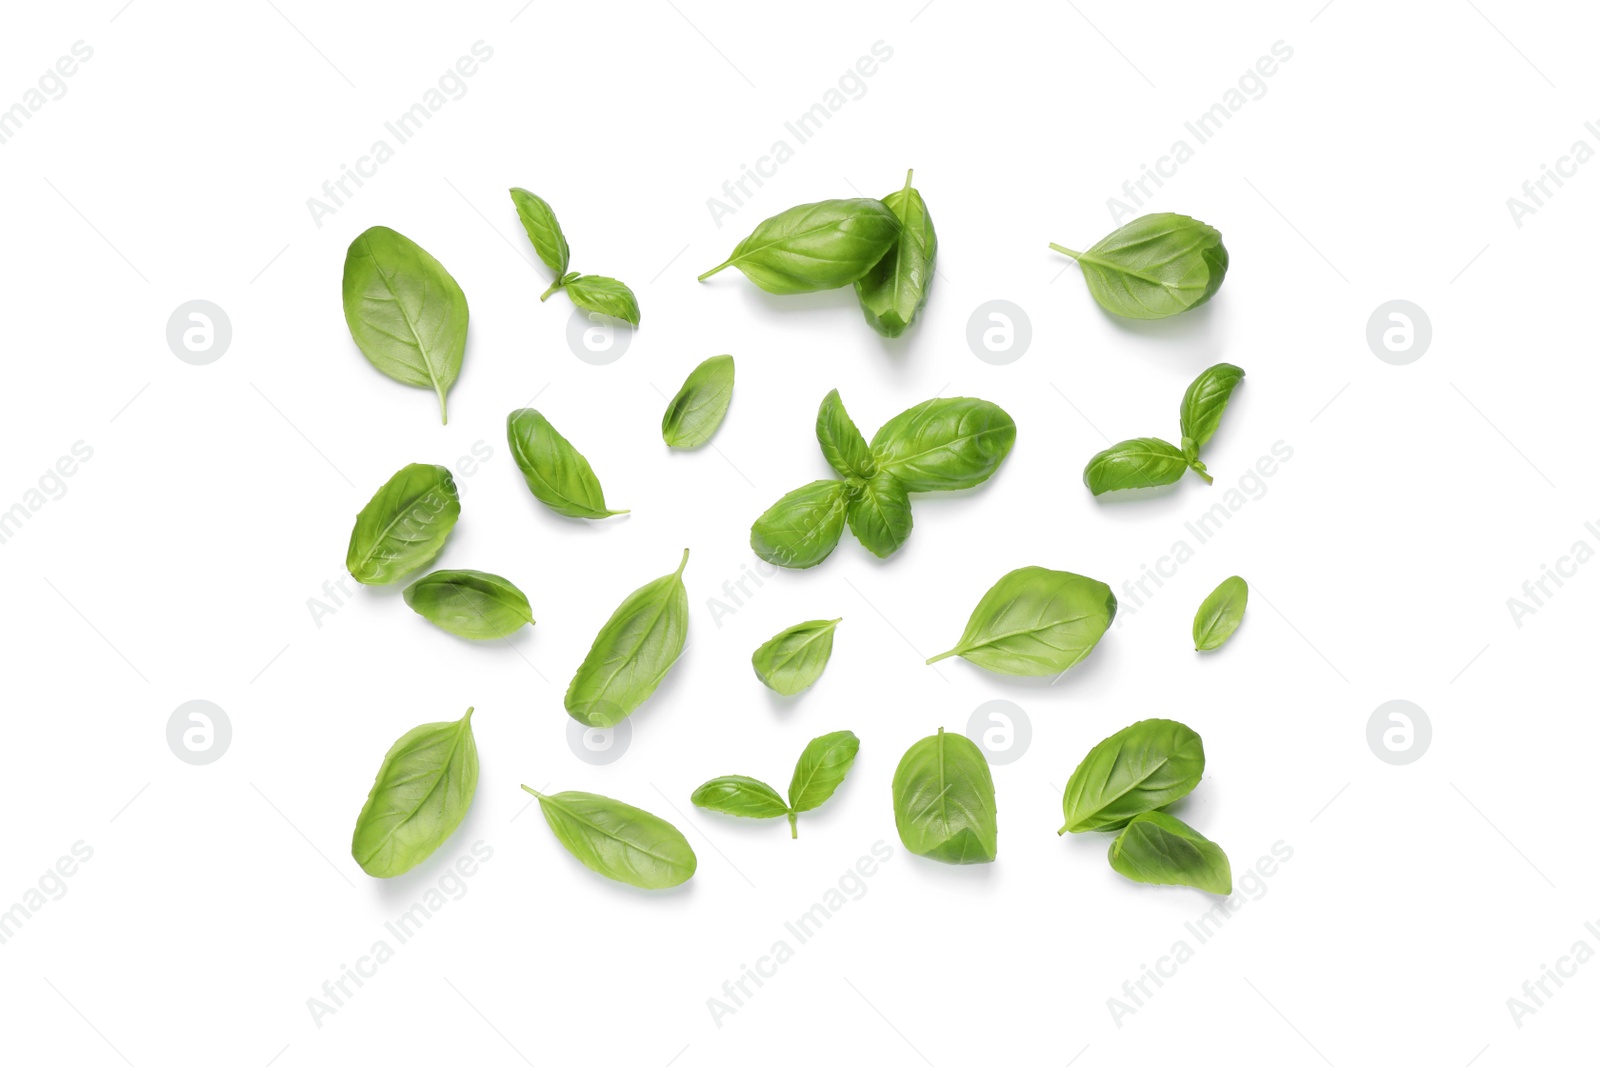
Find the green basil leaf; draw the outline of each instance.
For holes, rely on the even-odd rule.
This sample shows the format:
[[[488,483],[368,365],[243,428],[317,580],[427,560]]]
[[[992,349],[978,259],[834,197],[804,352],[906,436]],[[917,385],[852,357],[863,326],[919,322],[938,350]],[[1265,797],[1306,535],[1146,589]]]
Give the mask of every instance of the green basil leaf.
[[[817,620],[800,623],[785,629],[761,645],[752,655],[752,664],[758,677],[769,688],[782,695],[793,696],[808,688],[820,678],[831,656],[835,629],[841,618],[829,621]]]
[[[682,576],[690,554],[687,548],[676,572],[651,581],[630,594],[604,624],[570,683],[563,702],[570,716],[587,725],[606,728],[621,722],[653,694],[684,648],[688,625],[688,602]]]
[[[1180,421],[1185,442],[1194,441],[1194,458],[1216,431],[1234,390],[1246,374],[1242,369],[1231,364],[1221,363],[1206,369],[1192,382],[1186,391],[1180,407]]]
[[[1052,243],[1050,247],[1077,260],[1092,296],[1107,311],[1130,319],[1160,319],[1203,305],[1220,288],[1228,266],[1228,256],[1218,230],[1187,216],[1171,213],[1157,213],[1138,218],[1117,229],[1083,253]]]
[[[892,787],[896,827],[903,844],[913,854],[952,864],[993,862],[997,851],[997,829],[994,787],[988,764],[980,749],[965,736],[946,733],[941,727],[937,734],[918,741],[904,754],[893,776]]]
[[[1246,608],[1249,590],[1246,582],[1240,576],[1231,576],[1223,581],[1200,605],[1193,622],[1193,638],[1196,651],[1205,651],[1217,649],[1228,640],[1240,624]]]
[[[1183,724],[1167,719],[1149,719],[1136,722],[1095,745],[1070,776],[1063,795],[1064,826],[1058,833],[1116,829],[1137,815],[1161,808],[1187,795],[1199,782],[1204,769],[1204,751],[1200,736]]]
[[[1172,484],[1182,477],[1189,464],[1183,451],[1165,441],[1154,438],[1139,438],[1120,442],[1094,455],[1085,467],[1083,479],[1092,494],[1097,496],[1107,492]]]
[[[404,874],[427,858],[456,830],[470,808],[479,777],[478,753],[470,724],[472,708],[458,721],[421,725],[401,736],[386,754],[355,826],[351,853],[365,872],[373,877],[386,878]]]
[[[1110,845],[1108,859],[1113,869],[1133,881],[1156,885],[1183,885],[1226,896],[1232,893],[1231,866],[1222,848],[1173,816],[1156,810],[1136,815]]]
[[[1032,676],[1058,674],[1077,664],[1092,651],[1115,617],[1118,600],[1105,583],[1072,573],[1031,566],[1011,571],[996,582],[975,607],[957,646],[926,661],[930,664],[956,654],[985,669],[1002,674]]]
[[[468,328],[468,305],[463,292],[453,277],[433,256],[404,236],[387,227],[375,226],[358,235],[349,247],[344,266],[342,289],[344,316],[355,343],[372,365],[390,378],[412,386],[433,388],[439,400],[442,422],[447,422],[446,396],[461,370]]]
[[[844,781],[859,750],[859,739],[851,731],[843,730],[820,736],[809,741],[797,762],[788,791],[789,805],[793,813],[813,810],[827,801]]]
[[[563,282],[564,289],[573,303],[580,308],[624,321],[635,327],[640,324],[640,309],[634,294],[625,284],[612,278],[594,275],[578,275]]]
[[[695,806],[734,816],[763,819],[789,815],[789,806],[773,787],[753,778],[737,775],[713,778],[699,786],[690,797]]]
[[[893,247],[867,274],[855,283],[858,301],[869,324],[882,335],[898,338],[910,325],[926,302],[933,279],[937,240],[931,218],[921,194],[912,186],[912,171],[908,170],[904,187],[884,198],[883,203],[894,214],[900,225],[899,235]]]
[[[735,370],[733,356],[724,354],[712,357],[699,364],[689,375],[666,409],[662,422],[662,435],[668,446],[681,449],[693,449],[709,441],[723,420],[731,402]]]
[[[522,224],[539,257],[554,274],[558,282],[566,274],[570,259],[569,246],[555,215],[549,204],[538,196],[525,189],[515,187],[510,190],[510,195]]]
[[[784,295],[838,288],[851,284],[875,267],[897,238],[900,226],[898,219],[881,201],[863,198],[824,201],[795,207],[761,222],[733,251],[727,260],[699,277],[701,281],[731,265],[741,270],[752,282],[768,292]]]
[[[835,548],[843,532],[846,508],[845,483],[834,480],[817,480],[787,494],[759,517],[751,527],[751,548],[762,559],[779,566],[802,569],[820,564]]]
[[[886,558],[900,548],[909,537],[912,527],[911,503],[904,487],[896,476],[884,471],[860,485],[860,491],[847,504],[847,521],[851,530],[862,544],[878,558]]]
[[[958,397],[929,400],[903,412],[884,424],[872,438],[871,449],[879,470],[893,474],[909,493],[963,489],[981,484],[997,470],[1015,443],[1016,427],[1011,417],[997,405],[980,399]]]
[[[546,796],[524,785],[523,789],[538,798],[544,818],[560,843],[586,867],[608,878],[648,890],[665,889],[684,883],[696,872],[697,859],[684,835],[668,822],[648,812],[616,800],[586,792],[568,791]]]
[[[447,467],[431,464],[409,464],[392,476],[357,514],[348,546],[346,566],[351,575],[365,585],[387,585],[432,561],[441,550],[460,514],[458,490]]]
[[[511,582],[500,576],[475,570],[460,569],[435,571],[407,587],[403,595],[407,604],[421,616],[448,632],[464,638],[480,640],[506,637],[523,626],[533,624],[530,605],[525,595]]]
[[[844,408],[838,389],[828,392],[819,407],[815,428],[817,439],[825,458],[832,468],[843,478],[851,477],[870,478],[877,472],[876,462],[866,441]]]
[[[510,449],[529,489],[538,501],[560,514],[575,518],[596,519],[627,513],[627,509],[611,510],[606,507],[603,490],[588,461],[536,409],[527,408],[514,411],[507,416],[507,436]]]

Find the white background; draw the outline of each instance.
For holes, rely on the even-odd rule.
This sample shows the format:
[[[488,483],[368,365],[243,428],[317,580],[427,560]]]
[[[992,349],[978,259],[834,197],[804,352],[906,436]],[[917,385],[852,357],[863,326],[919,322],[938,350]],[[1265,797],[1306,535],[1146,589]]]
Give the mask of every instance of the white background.
[[[79,840],[94,853],[0,950],[6,1060],[95,1064],[574,1063],[1127,1063],[1183,1056],[1200,1062],[1510,1064],[1588,1058],[1600,965],[1584,966],[1518,1027],[1505,1003],[1600,921],[1592,831],[1594,567],[1579,571],[1518,628],[1505,603],[1600,520],[1593,484],[1595,166],[1580,170],[1518,228],[1505,200],[1592,132],[1595,18],[1584,6],[1453,2],[1184,4],[810,3],[801,14],[741,3],[219,4],[111,0],[10,10],[0,46],[0,107],[10,107],[80,39],[94,54],[1,150],[8,336],[0,511],[20,501],[78,440],[94,453],[0,550],[9,602],[1,908],[19,902]],[[706,602],[753,565],[748,524],[783,492],[827,473],[810,431],[817,402],[836,386],[864,432],[934,394],[989,398],[1016,417],[1019,440],[997,477],[970,493],[916,497],[911,542],[886,562],[846,538],[822,567],[771,579],[718,625]],[[1202,733],[1210,760],[1184,816],[1230,852],[1236,879],[1281,841],[1293,854],[1204,946],[1185,929],[1214,903],[1196,890],[1136,886],[1108,870],[1102,840],[1057,838],[1062,783],[1094,741],[1148,715],[1177,717]],[[923,319],[905,339],[885,342],[863,323],[851,292],[769,298],[732,270],[696,284],[757,221],[798,202],[896,190],[911,165],[939,230],[939,277]],[[463,517],[437,565],[495,570],[527,590],[539,623],[510,644],[468,645],[428,626],[390,589],[362,589],[317,624],[307,603],[340,575],[352,515],[405,462],[455,463],[483,441],[493,455],[463,485]],[[1106,203],[1281,40],[1294,54],[1145,206],[1202,217],[1224,233],[1233,268],[1210,307],[1154,326],[1109,320],[1048,241],[1084,248],[1114,227]],[[349,340],[338,295],[345,246],[374,223],[399,228],[444,262],[471,300],[469,352],[442,428],[433,398],[375,373]],[[957,869],[907,855],[895,836],[888,782],[903,750],[990,699],[1013,700],[1032,721],[1032,747],[996,772],[999,862]],[[596,630],[626,592],[673,568],[689,546],[690,647],[611,766],[586,764],[568,747],[561,693]],[[388,884],[371,881],[349,857],[350,832],[384,750],[412,725],[457,717],[473,704],[483,777],[468,822],[427,864]],[[1005,571],[1030,563],[1088,573],[1118,590],[1124,614],[1090,659],[1055,686],[922,659],[952,644],[980,595]],[[682,826],[701,858],[682,890],[652,895],[602,881],[561,850],[517,785],[602,791]],[[1109,437],[1170,436],[1186,383],[1221,359],[1249,371],[1205,457],[1218,479],[1134,502],[1091,499],[1079,472]],[[531,187],[555,205],[579,270],[619,276],[639,293],[644,322],[622,360],[595,367],[567,348],[568,301],[551,298],[505,193]],[[687,795],[706,777],[743,772],[783,786],[807,738],[844,727],[863,741],[849,782],[799,833],[692,810]],[[531,500],[504,446],[503,417],[535,396],[631,515],[594,525],[560,519]],[[481,39],[493,59],[320,228],[305,205]],[[893,855],[823,930],[719,1028],[706,1006],[880,840]],[[429,925],[319,1027],[306,1006],[480,840],[493,854]],[[713,450],[669,454],[657,432],[665,400],[695,363],[733,352],[738,386]],[[788,623],[844,616],[828,673],[797,701],[776,700],[751,675],[750,651]],[[1138,610],[1124,590],[1281,440],[1294,456]],[[1433,744],[1417,763],[1391,767],[1368,750],[1367,718],[1389,699],[1414,700],[1433,721]],[[226,709],[232,747],[209,767],[181,763],[164,738],[173,708],[198,697]],[[1408,367],[1380,362],[1364,339],[1369,314],[1396,297],[1426,309],[1433,345]],[[197,297],[231,318],[232,347],[209,367],[179,362],[164,339],[172,309]],[[1196,656],[1188,631],[1198,601],[1234,572],[1253,586],[1247,621],[1221,653]],[[981,362],[964,339],[973,309],[998,297],[1026,310],[1033,341],[1012,365]],[[784,130],[880,40],[893,54],[805,145]],[[783,137],[795,154],[719,228],[706,202]],[[1195,956],[1118,1026],[1106,1002],[1182,939]]]

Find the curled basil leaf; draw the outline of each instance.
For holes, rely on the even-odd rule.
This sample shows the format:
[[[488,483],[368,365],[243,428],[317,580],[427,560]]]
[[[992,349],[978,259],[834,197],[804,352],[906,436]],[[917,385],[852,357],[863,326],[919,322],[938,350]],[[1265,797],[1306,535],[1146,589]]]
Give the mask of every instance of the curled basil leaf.
[[[513,583],[500,576],[475,570],[459,569],[435,571],[407,587],[403,595],[407,604],[421,616],[450,633],[467,639],[482,640],[507,637],[522,627],[534,623],[528,599]]]
[[[1032,676],[1059,674],[1081,661],[1093,650],[1115,617],[1118,601],[1106,583],[1068,572],[1033,566],[1015,569],[998,580],[976,605],[957,646],[926,661],[930,664],[956,654],[983,668],[1001,674]]]
[[[1189,466],[1189,461],[1180,449],[1158,438],[1139,438],[1118,443],[1094,455],[1085,467],[1083,479],[1092,494],[1097,496],[1107,492],[1167,485],[1179,481]]]
[[[844,482],[824,479],[812,482],[787,494],[760,516],[751,527],[751,548],[762,559],[779,566],[802,569],[820,564],[836,547],[844,528],[847,502]]]
[[[588,461],[534,408],[515,410],[507,416],[507,435],[509,447],[530,491],[539,501],[560,514],[575,518],[596,519],[627,513],[627,509],[613,510],[606,507],[603,490]]]
[[[405,384],[433,389],[439,400],[442,423],[447,421],[446,396],[461,370],[468,328],[468,305],[462,289],[438,260],[408,238],[387,227],[375,226],[358,235],[349,247],[345,261],[342,286],[344,314],[354,342],[373,366],[389,377]]]
[[[523,789],[538,798],[543,817],[559,842],[586,867],[610,879],[648,890],[666,889],[686,882],[696,871],[697,859],[687,840],[674,826],[653,814],[617,800],[585,792],[569,791],[547,796],[523,784]]]
[[[865,198],[830,200],[794,207],[763,221],[735,247],[727,260],[700,276],[702,281],[731,265],[737,267],[755,284],[768,292],[783,295],[833,289],[852,284],[880,261],[899,235],[900,222],[881,201]]]
[[[577,275],[562,279],[562,284],[573,304],[582,309],[608,316],[626,322],[635,327],[640,324],[640,310],[636,297],[626,285],[616,279],[594,275]]]
[[[784,696],[793,696],[808,688],[820,678],[831,656],[835,629],[842,619],[806,621],[787,628],[761,645],[752,656],[752,664],[758,677],[767,687]]]
[[[1110,845],[1108,859],[1113,869],[1133,881],[1157,885],[1183,885],[1226,896],[1232,893],[1231,868],[1225,852],[1217,845],[1175,817],[1158,811],[1149,811],[1134,817]]]
[[[471,806],[479,776],[478,754],[470,723],[472,708],[458,721],[421,725],[404,734],[387,752],[357,821],[352,841],[352,854],[365,872],[373,877],[386,878],[406,873],[428,857],[455,831]]]
[[[509,192],[525,231],[540,258],[559,280],[566,274],[570,259],[570,249],[553,210],[545,200],[527,190],[514,187]]]
[[[994,861],[997,851],[997,827],[994,788],[988,764],[980,749],[968,738],[939,729],[937,734],[918,741],[904,754],[893,776],[892,787],[896,827],[903,844],[911,853],[954,865]]]
[[[855,282],[858,300],[867,321],[879,333],[889,337],[901,337],[926,303],[933,279],[937,240],[930,214],[920,193],[912,185],[912,171],[908,170],[904,187],[884,198],[883,203],[896,217],[900,225],[899,235],[893,247],[867,274]]]
[[[1164,719],[1147,719],[1135,723],[1096,744],[1073,772],[1066,785],[1063,798],[1065,824],[1058,833],[1117,829],[1137,815],[1162,808],[1192,791],[1203,774],[1205,759],[1201,737],[1182,723]]]
[[[1194,619],[1192,632],[1196,651],[1207,651],[1217,649],[1228,640],[1239,626],[1246,608],[1249,590],[1246,581],[1238,576],[1231,576],[1223,581],[1201,604]]]
[[[910,499],[903,484],[892,474],[884,471],[854,487],[857,491],[848,502],[846,516],[849,527],[861,544],[879,558],[886,558],[900,548],[909,537],[913,524]]]
[[[1194,442],[1195,455],[1214,435],[1233,392],[1245,375],[1245,370],[1231,364],[1221,363],[1206,369],[1188,386],[1180,406],[1180,424],[1183,437]]]
[[[1077,260],[1092,296],[1107,311],[1130,319],[1160,319],[1203,305],[1221,286],[1228,267],[1228,255],[1218,231],[1202,222],[1180,214],[1160,213],[1142,216],[1117,229],[1083,253],[1052,243],[1049,247]]]
[[[628,595],[602,627],[570,683],[563,704],[571,717],[587,725],[606,728],[621,722],[653,694],[684,648],[688,625],[688,602],[682,576],[690,554],[687,548],[676,572],[651,581]]]
[[[729,407],[734,383],[734,363],[732,355],[718,355],[705,360],[692,371],[667,407],[662,420],[662,437],[671,448],[693,449],[709,441],[721,423]]]
[[[851,477],[870,478],[877,472],[876,462],[866,441],[846,411],[838,390],[834,389],[827,394],[819,406],[815,427],[818,443],[828,463],[843,478]]]
[[[409,464],[391,477],[358,513],[348,544],[346,566],[352,576],[365,585],[387,585],[432,561],[438,555],[460,515],[460,504],[456,486],[448,468],[433,464]]]
[[[1010,416],[997,405],[980,399],[960,397],[931,399],[904,411],[881,426],[870,444],[878,469],[894,475],[909,493],[965,489],[982,483],[998,469],[1015,443],[1016,427]]]

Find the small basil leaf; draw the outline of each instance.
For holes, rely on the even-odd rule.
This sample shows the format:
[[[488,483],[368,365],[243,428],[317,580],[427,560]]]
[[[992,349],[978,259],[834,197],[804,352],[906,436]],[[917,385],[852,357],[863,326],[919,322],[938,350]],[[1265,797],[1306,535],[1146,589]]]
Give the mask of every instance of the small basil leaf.
[[[864,547],[880,558],[886,558],[900,548],[909,537],[912,527],[911,503],[904,487],[895,476],[885,470],[860,485],[859,492],[848,502],[846,515],[849,527]]]
[[[442,548],[460,514],[460,501],[450,470],[435,464],[410,464],[393,475],[357,514],[349,542],[346,565],[351,575],[365,585],[387,585],[432,561]]]
[[[695,806],[734,816],[763,819],[789,815],[789,807],[775,789],[763,782],[746,776],[732,775],[712,779],[699,786],[690,797]]]
[[[851,731],[843,730],[820,736],[809,742],[797,762],[788,791],[789,807],[796,813],[812,810],[826,802],[843,782],[859,750],[859,739]]]
[[[523,789],[538,798],[545,820],[563,847],[588,868],[608,878],[647,890],[665,889],[684,883],[696,872],[697,859],[684,835],[668,822],[648,812],[617,800],[585,792],[568,791],[546,796],[524,785]]]
[[[534,408],[515,410],[507,416],[507,434],[509,447],[529,489],[538,501],[560,514],[575,518],[596,519],[627,513],[627,509],[613,510],[606,508],[603,490],[588,461]]]
[[[820,564],[835,548],[843,532],[847,502],[845,483],[834,480],[817,480],[787,494],[760,516],[751,527],[751,548],[762,559],[779,566],[802,569]]]
[[[997,405],[980,399],[959,397],[929,400],[899,414],[883,425],[872,439],[871,448],[879,470],[893,474],[909,493],[963,489],[982,483],[998,469],[1015,443],[1016,427],[1010,416]]]
[[[933,279],[937,240],[931,218],[921,194],[912,186],[912,172],[908,170],[904,187],[884,198],[883,203],[896,217],[900,225],[899,235],[893,247],[867,274],[855,283],[858,300],[867,321],[878,332],[889,337],[900,337],[910,325],[926,302]]]
[[[506,637],[523,626],[534,623],[528,599],[515,585],[503,577],[475,570],[458,569],[435,571],[407,587],[403,595],[407,604],[421,616],[448,632],[464,638],[480,640]]]
[[[1183,451],[1162,440],[1154,438],[1139,438],[1120,442],[1094,455],[1085,467],[1083,478],[1085,485],[1097,496],[1107,492],[1167,485],[1179,480],[1190,466]]]
[[[1220,847],[1175,817],[1158,811],[1151,811],[1135,816],[1109,846],[1108,859],[1113,869],[1133,881],[1156,885],[1183,885],[1226,896],[1232,892],[1231,868],[1226,855]]]
[[[1064,826],[1058,833],[1116,829],[1137,815],[1161,808],[1188,794],[1199,782],[1204,769],[1204,750],[1200,736],[1183,724],[1167,719],[1146,719],[1128,726],[1095,745],[1070,776],[1063,795]]]
[[[941,727],[937,734],[918,741],[904,754],[893,775],[892,790],[897,831],[906,849],[914,854],[953,864],[993,862],[997,851],[997,829],[994,787],[987,761],[976,745],[964,736],[946,733]]]
[[[387,227],[375,226],[358,235],[349,247],[345,261],[342,286],[344,314],[352,337],[364,356],[382,373],[405,384],[433,389],[439,400],[442,422],[447,422],[446,395],[461,371],[468,328],[468,305],[462,289],[439,261],[411,240]]]
[[[357,821],[352,841],[352,854],[365,872],[374,877],[387,878],[405,873],[426,859],[455,831],[471,806],[479,776],[478,752],[470,725],[471,707],[459,721],[421,725],[404,734],[387,752]]]
[[[662,420],[662,435],[668,446],[681,449],[693,449],[709,441],[721,423],[729,407],[734,383],[734,363],[732,355],[718,355],[705,360],[692,371],[668,406]]]
[[[1203,305],[1220,288],[1228,266],[1228,256],[1218,230],[1187,216],[1171,213],[1157,213],[1138,218],[1117,229],[1083,253],[1052,243],[1050,247],[1077,260],[1092,296],[1107,311],[1130,319],[1160,319]]]
[[[684,649],[688,625],[688,602],[682,576],[690,554],[687,548],[676,572],[651,581],[628,595],[604,624],[570,683],[563,704],[571,717],[587,725],[606,728],[621,722],[653,694]]]
[[[1196,651],[1207,651],[1217,649],[1228,640],[1239,626],[1246,608],[1249,590],[1246,582],[1240,576],[1231,576],[1223,581],[1202,603],[1197,611],[1193,625],[1193,638]]]
[[[558,285],[567,271],[570,259],[569,246],[553,211],[546,201],[527,190],[515,187],[510,190],[510,195],[522,224],[539,257],[556,277]]]
[[[612,278],[594,275],[580,275],[565,282],[564,288],[571,301],[580,308],[624,321],[635,327],[640,324],[640,309],[634,294],[626,285]]]
[[[996,582],[975,607],[957,646],[926,661],[930,664],[956,654],[995,673],[1029,676],[1059,674],[1081,661],[1093,650],[1115,617],[1118,600],[1105,583],[1072,573],[1033,566],[1013,570]]]
[[[851,477],[870,478],[876,473],[876,463],[866,441],[846,411],[836,388],[828,393],[819,406],[815,427],[817,439],[827,463],[843,478]]]
[[[841,619],[817,620],[800,623],[785,629],[761,645],[752,656],[752,664],[758,677],[767,687],[784,696],[793,696],[808,688],[820,678],[831,656],[835,629]]]
[[[1180,408],[1180,420],[1187,455],[1188,441],[1193,440],[1195,457],[1216,431],[1234,390],[1246,374],[1242,369],[1231,364],[1221,363],[1213,366],[1202,372],[1190,385],[1184,395]]]
[[[800,205],[761,222],[733,251],[727,260],[699,277],[701,281],[731,265],[741,270],[752,282],[768,292],[783,295],[838,288],[851,284],[875,267],[897,238],[900,226],[895,214],[880,201],[869,199],[843,199]]]

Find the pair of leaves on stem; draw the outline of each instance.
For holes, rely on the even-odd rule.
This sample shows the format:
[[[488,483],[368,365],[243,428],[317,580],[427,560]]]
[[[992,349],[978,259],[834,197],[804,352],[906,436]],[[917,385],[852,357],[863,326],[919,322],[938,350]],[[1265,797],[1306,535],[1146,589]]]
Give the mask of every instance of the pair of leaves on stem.
[[[752,664],[758,677],[767,687],[783,696],[795,696],[819,680],[831,657],[835,630],[841,619],[805,621],[787,628],[760,646],[752,656]]]
[[[623,283],[613,278],[569,272],[570,248],[553,210],[545,200],[523,188],[511,188],[510,195],[523,226],[539,257],[554,274],[556,278],[540,298],[541,303],[558,290],[565,290],[572,303],[581,309],[606,315],[638,327],[640,320],[640,310],[633,292]]]
[[[941,727],[936,734],[922,739],[909,748],[897,766],[892,783],[893,802],[897,832],[907,851],[945,863],[961,864],[993,862],[997,852],[997,820],[994,787],[988,763],[978,746],[960,734],[947,734]]]
[[[698,860],[684,835],[671,824],[653,814],[623,802],[588,792],[568,791],[546,796],[524,784],[521,788],[537,798],[548,827],[567,851],[591,870],[610,879],[648,890],[666,889],[686,882],[695,872]]]
[[[537,500],[558,513],[572,518],[599,519],[627,513],[627,509],[615,510],[607,508],[602,488],[587,459],[534,408],[515,410],[507,416],[507,435],[509,447],[529,489]]]
[[[976,605],[956,646],[927,660],[929,664],[956,655],[995,673],[1026,676],[1061,674],[1089,655],[1115,618],[1118,600],[1105,583],[1073,573],[1031,566],[1010,571],[995,583]]]
[[[912,527],[909,493],[963,489],[983,483],[998,469],[1015,443],[1016,427],[1010,416],[995,404],[974,398],[937,398],[908,409],[884,424],[868,444],[845,410],[836,389],[822,400],[816,422],[816,435],[825,459],[842,478],[814,481],[784,496],[756,520],[751,529],[751,548],[764,560],[783,567],[808,568],[821,563],[835,548],[846,524],[866,548],[882,559],[896,552],[908,538]]]
[[[388,878],[405,873],[427,858],[456,830],[472,804],[479,776],[478,753],[470,722],[473,711],[470,707],[459,721],[420,725],[403,735],[387,752],[355,826],[351,853],[365,872],[373,877]]]
[[[734,816],[763,819],[787,816],[793,838],[797,838],[797,815],[818,808],[831,797],[849,772],[859,748],[859,739],[849,730],[831,733],[815,738],[806,746],[795,767],[786,800],[765,782],[742,775],[723,776],[707,781],[695,790],[690,799],[696,806]]]
[[[735,370],[733,356],[724,354],[708,358],[695,368],[669,403],[662,420],[662,437],[669,447],[686,450],[695,449],[709,441],[723,420],[731,402]]]
[[[1119,316],[1137,319],[1162,319],[1205,304],[1220,288],[1228,267],[1228,254],[1218,231],[1204,223],[1182,214],[1160,213],[1139,217],[1112,232],[1084,253],[1053,243],[1049,247],[1078,261],[1090,293],[1104,309]]]
[[[1248,584],[1240,576],[1231,576],[1223,581],[1200,605],[1193,622],[1192,635],[1196,651],[1208,651],[1217,649],[1229,639],[1241,623],[1248,600]]]
[[[1179,480],[1186,469],[1192,469],[1209,485],[1213,481],[1200,457],[1200,451],[1215,433],[1233,392],[1246,373],[1239,367],[1224,363],[1205,369],[1187,388],[1180,406],[1181,447],[1156,438],[1139,438],[1115,444],[1092,457],[1084,471],[1084,483],[1095,496],[1112,491],[1168,485]]]
[[[566,690],[564,705],[570,717],[588,726],[607,728],[617,725],[653,694],[684,649],[688,626],[688,600],[682,577],[690,552],[686,549],[676,572],[651,581],[628,595],[602,627]]]
[[[1190,728],[1172,720],[1152,719],[1139,721],[1096,744],[1070,776],[1063,795],[1064,824],[1060,832],[1121,831],[1109,848],[1108,860],[1114,869],[1132,880],[1150,884],[1191,886],[1224,896],[1231,892],[1231,869],[1223,849],[1162,809],[1190,793],[1201,779],[1206,764],[1202,739]]]

